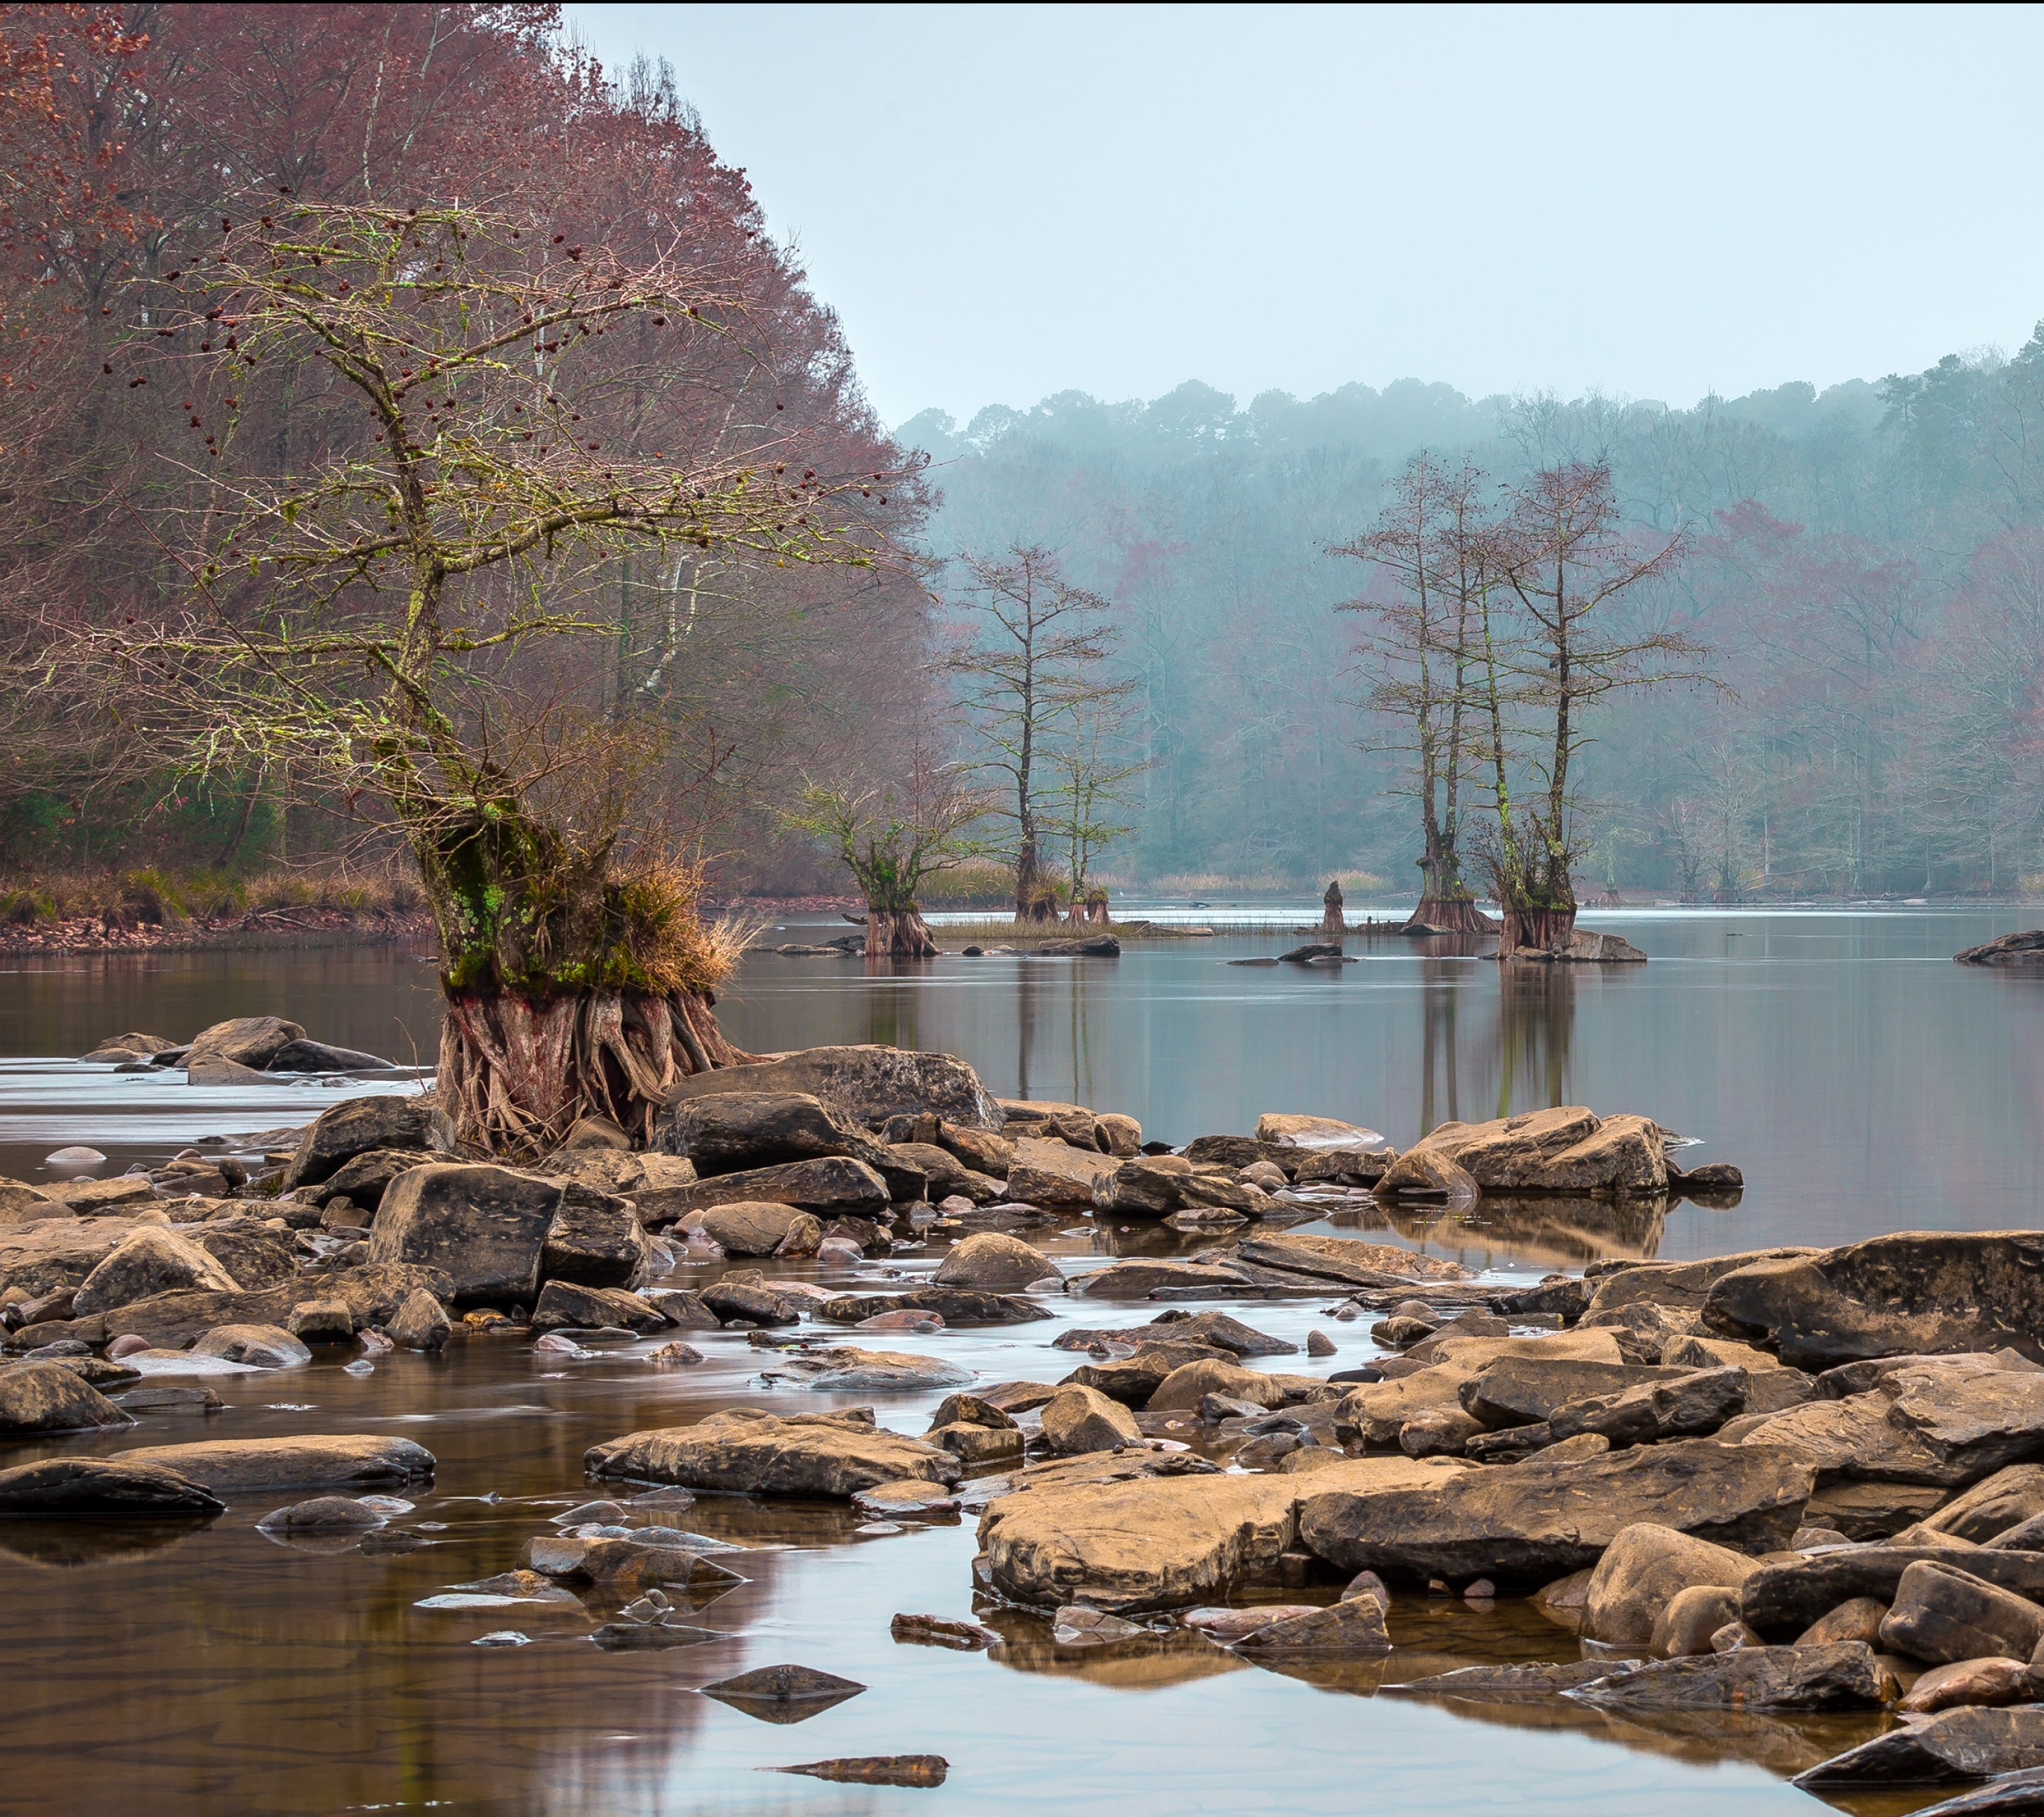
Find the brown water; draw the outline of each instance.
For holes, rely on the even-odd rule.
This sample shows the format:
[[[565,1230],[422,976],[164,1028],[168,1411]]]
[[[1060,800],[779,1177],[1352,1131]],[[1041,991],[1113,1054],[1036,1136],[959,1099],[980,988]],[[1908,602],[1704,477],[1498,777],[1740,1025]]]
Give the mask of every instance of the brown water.
[[[815,1409],[848,1400],[756,1386],[759,1357],[740,1334],[707,1333],[700,1366],[655,1369],[640,1343],[584,1362],[540,1357],[517,1341],[471,1338],[436,1361],[401,1354],[354,1378],[333,1362],[218,1381],[222,1414],[144,1414],[140,1431],[3,1455],[297,1432],[398,1433],[436,1454],[437,1479],[393,1525],[445,1524],[420,1552],[378,1558],[273,1543],[253,1523],[290,1495],[252,1497],[200,1529],[10,1521],[0,1529],[0,1648],[13,1683],[0,1807],[10,1811],[887,1813],[923,1811],[1655,1812],[1656,1817],[1820,1810],[1783,1778],[1873,1731],[1874,1719],[1617,1721],[1569,1705],[1445,1706],[1382,1694],[1383,1685],[1481,1660],[1566,1658],[1570,1641],[1512,1600],[1489,1611],[1401,1596],[1388,1661],[1292,1673],[1255,1669],[1181,1631],[1116,1650],[1059,1650],[1038,1618],[982,1612],[1008,1638],[986,1655],[893,1643],[893,1612],[972,1615],[970,1521],[866,1538],[843,1508],[703,1496],[674,1523],[743,1546],[745,1584],[690,1618],[728,1638],[663,1654],[605,1654],[587,1638],[608,1608],[533,1603],[465,1611],[420,1609],[421,1598],[505,1569],[549,1515],[593,1493],[581,1462],[590,1443],[726,1406]],[[1744,1164],[1754,1188],[1732,1212],[1675,1206],[1630,1231],[1577,1231],[1582,1243],[1687,1254],[1920,1224],[2034,1223],[2040,988],[1950,966],[1950,950],[2021,923],[2018,915],[1857,916],[1697,916],[1617,925],[1660,962],[1502,997],[1496,968],[1389,950],[1331,978],[1228,970],[1217,962],[1270,942],[1133,951],[1117,965],[954,959],[881,979],[832,961],[753,959],[723,1006],[733,1037],[757,1049],[866,1038],[951,1048],[979,1064],[991,1085],[1132,1109],[1166,1137],[1248,1127],[1266,1108],[1358,1116],[1401,1143],[1427,1120],[1558,1101],[1648,1111]],[[0,1006],[0,1054],[60,1055],[131,1026],[180,1035],[226,1014],[286,1009],[324,1039],[393,1052],[394,1028],[430,1046],[431,971],[399,955],[348,953],[79,962],[15,976]],[[22,1060],[0,1074],[0,1170],[30,1177],[46,1148],[94,1128],[116,1168],[206,1134],[301,1119],[332,1094],[307,1085],[213,1093]],[[769,1726],[698,1694],[702,1683],[784,1660],[838,1673],[870,1688],[796,1727]],[[1072,1360],[1045,1324],[883,1340],[1002,1378],[1055,1379]],[[936,1791],[836,1785],[763,1770],[840,1755],[941,1753],[951,1777]],[[1411,1227],[1395,1234],[1506,1270],[1536,1266],[1556,1234]],[[1168,1235],[1089,1232],[1047,1241],[1067,1270],[1097,1265],[1116,1242],[1170,1247]],[[1317,1322],[1313,1303],[1243,1303],[1230,1311],[1297,1340]],[[895,1430],[920,1431],[936,1395],[863,1396]],[[1358,1325],[1332,1325],[1345,1366],[1371,1353]],[[1079,1301],[1058,1302],[1058,1321],[1135,1323]],[[1931,1803],[1927,1792],[1853,1804],[1868,1817]],[[504,1629],[530,1645],[475,1646]]]

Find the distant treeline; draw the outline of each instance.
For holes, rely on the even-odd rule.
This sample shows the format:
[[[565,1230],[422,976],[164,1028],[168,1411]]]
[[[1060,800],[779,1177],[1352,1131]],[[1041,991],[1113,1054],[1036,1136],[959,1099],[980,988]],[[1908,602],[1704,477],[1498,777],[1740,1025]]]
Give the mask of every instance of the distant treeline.
[[[2012,359],[1948,357],[1925,373],[1815,390],[1802,382],[1684,409],[1601,398],[1467,398],[1444,384],[1353,385],[1308,401],[1270,392],[1247,405],[1196,382],[1145,405],[1062,394],[1026,411],[989,407],[962,428],[936,410],[902,425],[897,440],[929,451],[943,501],[929,532],[940,551],[1040,542],[1115,605],[1139,699],[1138,833],[1113,862],[1148,877],[1195,870],[1299,879],[1368,868],[1416,890],[1420,830],[1391,731],[1359,704],[1370,691],[1353,649],[1358,620],[1333,609],[1371,584],[1360,564],[1327,552],[1370,526],[1400,465],[1418,448],[1479,463],[1501,486],[1560,462],[1608,463],[1627,516],[1644,530],[1692,532],[1689,559],[1638,610],[1711,647],[1715,687],[1629,697],[1606,710],[1586,763],[1583,807],[1594,832],[1578,880],[1585,899],[1608,884],[1684,894],[2005,893],[2044,868],[2044,329]]]

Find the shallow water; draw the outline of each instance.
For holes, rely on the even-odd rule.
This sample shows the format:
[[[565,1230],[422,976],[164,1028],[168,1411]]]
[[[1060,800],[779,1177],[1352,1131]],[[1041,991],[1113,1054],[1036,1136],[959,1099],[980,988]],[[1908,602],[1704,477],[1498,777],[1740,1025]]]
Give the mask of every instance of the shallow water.
[[[1873,1731],[1871,1720],[1729,1719],[1646,1727],[1555,1704],[1510,1708],[1421,1704],[1382,1685],[1481,1660],[1567,1657],[1570,1640],[1511,1599],[1489,1611],[1400,1596],[1389,1661],[1296,1676],[1254,1668],[1183,1632],[1112,1650],[1059,1650],[1034,1617],[986,1615],[1009,1638],[989,1655],[893,1643],[893,1612],[972,1615],[970,1521],[862,1538],[844,1508],[704,1496],[675,1523],[746,1545],[744,1585],[689,1618],[729,1638],[659,1654],[601,1654],[586,1637],[608,1609],[555,1604],[436,1611],[416,1604],[447,1587],[505,1570],[548,1515],[594,1492],[582,1469],[590,1443],[735,1404],[792,1411],[854,1399],[763,1388],[743,1333],[688,1333],[707,1361],[663,1370],[642,1360],[657,1339],[574,1362],[487,1337],[459,1340],[442,1360],[398,1355],[353,1378],[333,1361],[218,1381],[220,1415],[150,1413],[125,1435],[0,1451],[6,1464],[50,1452],[293,1432],[400,1432],[436,1454],[437,1481],[394,1525],[446,1523],[425,1550],[389,1558],[279,1545],[253,1528],[286,1494],[252,1497],[196,1531],[103,1523],[0,1523],[0,1654],[12,1668],[5,1809],[192,1812],[436,1808],[512,1812],[1262,1811],[1784,1812],[1823,1809],[1783,1778]],[[1368,943],[1339,974],[1228,969],[1225,958],[1275,950],[1270,938],[1135,947],[1120,962],[958,958],[873,978],[856,963],[755,956],[721,1006],[733,1039],[755,1049],[880,1038],[963,1053],[992,1086],[1132,1110],[1166,1138],[1250,1127],[1263,1108],[1356,1116],[1402,1144],[1431,1121],[1566,1101],[1648,1112],[1745,1166],[1752,1186],[1735,1211],[1678,1204],[1626,1228],[1408,1227],[1389,1234],[1508,1273],[1536,1270],[1567,1245],[1697,1254],[1765,1241],[1832,1241],[1891,1227],[2034,1223],[2038,1030],[2044,984],[1954,968],[1950,951],[2024,923],[2011,912],[1597,916],[1656,956],[1646,969],[1521,982],[1482,962]],[[278,1009],[325,1039],[411,1057],[398,1031],[431,1051],[432,971],[401,951],[81,960],[13,975],[0,1004],[0,1054],[63,1055],[128,1027],[183,1035],[219,1016]],[[300,1121],[338,1089],[305,1085],[213,1091],[18,1061],[0,1073],[0,1170],[29,1178],[60,1140],[92,1139],[119,1168],[209,1135]],[[769,1726],[698,1694],[703,1683],[783,1660],[840,1673],[870,1688],[796,1727]],[[1048,1348],[1057,1324],[875,1339],[1003,1378],[1057,1379],[1077,1358]],[[936,1791],[836,1785],[761,1770],[832,1757],[916,1752],[947,1756],[951,1777]],[[1045,1239],[1068,1270],[1099,1265],[1111,1247],[1181,1247],[1166,1232],[1104,1232]],[[1251,1323],[1301,1341],[1317,1302],[1230,1304]],[[863,1396],[895,1430],[921,1431],[936,1395]],[[1154,1312],[1055,1301],[1060,1323],[1138,1323]],[[1344,1367],[1372,1354],[1364,1323],[1332,1325]],[[1929,1792],[1853,1803],[1867,1817],[1931,1804]],[[498,1650],[471,1643],[506,1628],[532,1644]]]

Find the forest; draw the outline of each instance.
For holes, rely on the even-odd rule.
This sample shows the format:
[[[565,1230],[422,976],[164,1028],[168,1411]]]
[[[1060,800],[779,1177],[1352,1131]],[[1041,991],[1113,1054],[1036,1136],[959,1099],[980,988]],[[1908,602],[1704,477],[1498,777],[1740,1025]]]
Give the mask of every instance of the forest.
[[[956,422],[932,409],[888,432],[866,401],[842,326],[661,64],[606,71],[565,41],[554,8],[248,6],[8,8],[0,95],[0,635],[15,676],[0,701],[0,863],[16,878],[148,865],[221,879],[313,861],[380,862],[404,843],[370,724],[336,715],[342,669],[386,660],[376,638],[328,624],[317,682],[279,681],[308,647],[263,643],[276,574],[332,605],[398,584],[356,561],[367,544],[286,534],[259,574],[245,514],[355,497],[351,464],[379,457],[352,378],[280,300],[259,379],[234,380],[239,302],[187,302],[206,273],[256,274],[289,208],[352,232],[426,220],[459,265],[481,244],[559,248],[518,282],[602,265],[644,302],[687,292],[675,325],[566,317],[581,390],[541,391],[555,467],[488,466],[530,509],[571,501],[545,547],[544,610],[524,553],[498,559],[482,522],[413,533],[413,557],[455,570],[490,628],[436,648],[457,674],[467,727],[603,858],[682,854],[715,895],[843,891],[847,880],[819,803],[943,780],[951,826],[968,783],[989,812],[930,876],[968,854],[1020,903],[1032,891],[1285,889],[1324,882],[1416,895],[1424,844],[1412,744],[1380,634],[1391,571],[1367,549],[1414,456],[1468,472],[1489,510],[1545,472],[1603,473],[1623,534],[1670,557],[1606,609],[1615,633],[1691,651],[1658,686],[1626,686],[1585,704],[1564,807],[1577,895],[1642,891],[1683,899],[2009,894],[2044,874],[2038,683],[2044,659],[2044,331],[2016,353],[1953,355],[1925,372],[1670,405],[1533,393],[1477,399],[1420,379],[1239,402],[1195,381],[1146,404],[1066,394]],[[996,577],[1023,559],[1085,619],[1033,772],[989,709]],[[466,325],[506,295],[495,268],[417,306]],[[665,474],[670,505],[589,507],[629,462]],[[422,407],[438,430],[523,405],[450,389]],[[715,529],[673,509],[684,494],[721,501]],[[755,482],[806,489],[782,509]],[[1530,777],[1520,742],[1496,774]]]

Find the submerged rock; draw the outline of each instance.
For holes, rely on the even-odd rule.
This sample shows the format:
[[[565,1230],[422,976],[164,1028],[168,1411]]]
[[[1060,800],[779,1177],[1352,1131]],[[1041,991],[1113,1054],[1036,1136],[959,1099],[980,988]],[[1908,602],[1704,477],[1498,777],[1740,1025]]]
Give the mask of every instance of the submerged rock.
[[[1261,1627],[1235,1642],[1235,1650],[1244,1658],[1277,1661],[1308,1657],[1350,1657],[1377,1655],[1392,1651],[1384,1608],[1373,1597],[1358,1597]]]
[[[367,1532],[386,1525],[386,1516],[356,1499],[328,1495],[278,1509],[256,1522],[257,1530],[268,1533],[333,1535]]]
[[[223,1324],[203,1333],[190,1346],[193,1353],[269,1369],[302,1366],[311,1362],[311,1352],[305,1344],[288,1331],[270,1324]]]

